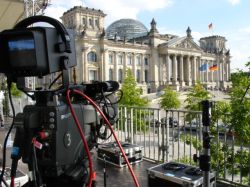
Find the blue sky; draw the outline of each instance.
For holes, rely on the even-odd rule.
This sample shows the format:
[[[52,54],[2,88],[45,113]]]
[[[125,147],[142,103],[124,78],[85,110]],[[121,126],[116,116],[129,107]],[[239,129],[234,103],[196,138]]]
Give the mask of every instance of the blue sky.
[[[245,67],[245,63],[250,60],[250,1],[248,0],[66,0],[51,0],[51,4],[46,11],[46,15],[59,19],[63,12],[74,6],[80,5],[103,10],[107,15],[105,19],[105,25],[106,27],[114,21],[123,18],[131,18],[139,20],[148,28],[150,27],[150,23],[153,17],[156,21],[158,30],[163,34],[175,34],[183,37],[188,26],[190,26],[195,41],[198,42],[199,38],[212,35],[219,35],[227,37],[227,47],[230,51],[232,56],[231,63],[231,68],[233,71],[238,68],[247,70]],[[209,31],[208,26],[211,22],[213,25],[213,29]]]

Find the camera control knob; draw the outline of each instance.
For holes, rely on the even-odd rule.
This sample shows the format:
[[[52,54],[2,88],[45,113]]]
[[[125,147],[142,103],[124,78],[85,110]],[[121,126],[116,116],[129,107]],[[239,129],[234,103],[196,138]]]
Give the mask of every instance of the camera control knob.
[[[49,112],[49,116],[52,117],[56,116],[55,115],[55,113],[53,112]]]
[[[50,129],[54,129],[55,127],[55,125],[54,124],[50,124],[49,127]]]
[[[56,122],[55,121],[55,119],[53,118],[49,118],[49,122],[52,123]]]

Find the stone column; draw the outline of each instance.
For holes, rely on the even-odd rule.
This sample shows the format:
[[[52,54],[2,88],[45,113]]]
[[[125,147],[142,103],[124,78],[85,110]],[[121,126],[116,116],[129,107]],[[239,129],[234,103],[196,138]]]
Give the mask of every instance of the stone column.
[[[126,73],[127,61],[127,54],[125,51],[123,54],[123,82],[125,77]]]
[[[180,57],[180,85],[183,86],[184,81],[184,77],[183,64],[183,58],[184,58],[181,54]]]
[[[211,71],[210,74],[211,75],[210,79],[211,77],[210,81],[213,83],[214,82],[214,78],[213,73],[215,71]],[[213,66],[213,61],[210,61],[210,67]]]
[[[159,85],[162,85],[164,80],[163,79],[163,66],[164,62],[163,64],[163,58],[160,58],[163,56],[159,55],[159,66],[158,71]]]
[[[145,56],[143,55],[141,55],[141,81],[144,85],[145,81],[145,64],[144,60]]]
[[[118,67],[117,56],[117,52],[114,52],[114,80],[117,81],[118,81]]]
[[[173,64],[172,62],[173,66],[173,82],[176,86],[177,82],[177,59],[175,53],[173,56]]]
[[[193,83],[194,84],[195,84],[197,80],[197,76],[196,72],[197,68],[197,63],[196,65],[197,61],[196,63],[197,59],[197,57],[194,56],[193,59],[193,81],[192,79]]]
[[[170,59],[169,54],[166,54],[166,60],[165,58],[166,62],[166,81],[168,85],[170,82],[170,71],[169,67],[170,69],[169,62],[170,64]]]
[[[227,80],[228,82],[231,78],[231,73],[230,64],[230,60],[227,60],[228,68],[228,80]]]
[[[224,81],[224,59],[222,59],[221,64],[221,81]]]
[[[132,73],[135,78],[136,78],[136,55],[137,54],[133,53],[132,58]]]
[[[84,70],[83,81],[89,82],[87,81],[89,81],[88,74],[88,66],[87,53],[85,49],[83,53],[84,64],[84,68],[83,72]]]
[[[205,65],[206,69],[205,74],[205,82],[209,82],[208,72],[209,72],[208,60],[205,60]]]
[[[103,68],[100,69],[101,75],[101,81],[103,81],[108,80],[106,78],[107,66],[106,61],[107,63],[107,54],[108,56],[107,50],[103,50],[102,54],[102,58],[101,67]]]
[[[218,58],[216,62],[218,70],[217,69],[216,78],[216,82],[217,88],[219,88],[220,74],[220,59]]]
[[[201,83],[201,74],[200,70],[201,62],[201,57],[198,57],[197,60],[197,81],[198,79]]]
[[[219,81],[222,81],[222,70],[221,63],[222,65],[221,60],[222,59],[219,59],[218,64],[219,77]]]
[[[226,61],[224,64],[225,75],[224,80],[225,81],[227,82],[228,80],[228,65]]]
[[[187,56],[187,60],[186,64],[187,70],[186,69],[187,73],[187,85],[190,86],[191,86],[191,77],[190,79],[191,75],[191,70],[190,66],[191,68],[190,61],[190,56]]]

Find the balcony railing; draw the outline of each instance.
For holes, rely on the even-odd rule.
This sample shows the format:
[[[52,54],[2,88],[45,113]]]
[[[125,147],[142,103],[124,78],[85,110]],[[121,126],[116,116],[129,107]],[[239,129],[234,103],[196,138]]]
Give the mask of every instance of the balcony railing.
[[[166,111],[156,108],[119,107],[119,121],[114,127],[118,136],[121,141],[127,141],[144,147],[143,154],[145,159],[163,162],[174,160],[176,161],[198,166],[198,163],[193,162],[193,155],[197,154],[198,157],[202,152],[202,115],[201,111],[171,110]],[[212,167],[216,172],[217,178],[239,185],[244,186],[250,185],[250,145],[245,145],[240,141],[240,137],[236,137],[228,124],[223,124],[220,119],[210,128],[214,137],[212,140],[211,152],[212,158]],[[187,120],[188,115],[191,119]]]

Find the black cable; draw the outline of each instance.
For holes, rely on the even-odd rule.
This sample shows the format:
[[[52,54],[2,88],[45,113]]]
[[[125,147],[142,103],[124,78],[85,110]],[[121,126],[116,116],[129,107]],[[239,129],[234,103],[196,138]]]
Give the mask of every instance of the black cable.
[[[23,90],[21,90],[22,92],[33,100],[35,100],[35,96],[30,94]]]
[[[106,98],[111,95],[117,93],[115,92],[120,92],[121,94],[119,99],[115,102],[111,102],[110,104],[118,104],[121,100],[123,96],[123,91],[121,90],[117,90],[117,91],[109,93],[110,94],[105,95]],[[98,97],[94,100],[101,100],[102,98],[103,97]]]
[[[103,89],[101,92],[102,99],[101,102],[103,99],[104,103],[104,108],[105,106],[106,110],[107,111],[103,110],[108,117],[109,120],[110,117],[108,107],[105,95],[104,94]]]
[[[51,88],[56,81],[61,77],[63,73],[62,72],[50,83],[49,88],[50,90]]]
[[[3,184],[4,182],[5,187],[9,187],[9,186],[4,178],[2,180]]]
[[[33,176],[33,182],[35,186],[36,187],[38,187],[37,182],[37,175],[36,177],[37,169],[37,163],[35,151],[35,147],[33,143],[32,146],[32,155],[33,153],[32,162]]]
[[[110,119],[113,119],[111,120],[115,119],[116,115],[117,115],[116,112],[115,107],[112,105],[114,105],[110,100],[109,98],[104,98],[109,101],[109,103],[105,102],[106,103],[106,107],[109,112],[110,107],[111,108],[112,108],[114,113],[113,116],[111,116],[108,114]]]
[[[4,141],[3,152],[2,170],[1,172],[0,179],[0,185],[3,180],[4,172],[5,172],[6,160],[6,152],[7,142],[10,134],[13,128],[14,124],[15,115],[15,111],[12,99],[11,92],[11,87],[12,81],[9,79],[7,79],[8,90],[9,98],[11,106],[13,113],[13,120],[11,125],[9,131],[8,131]]]

